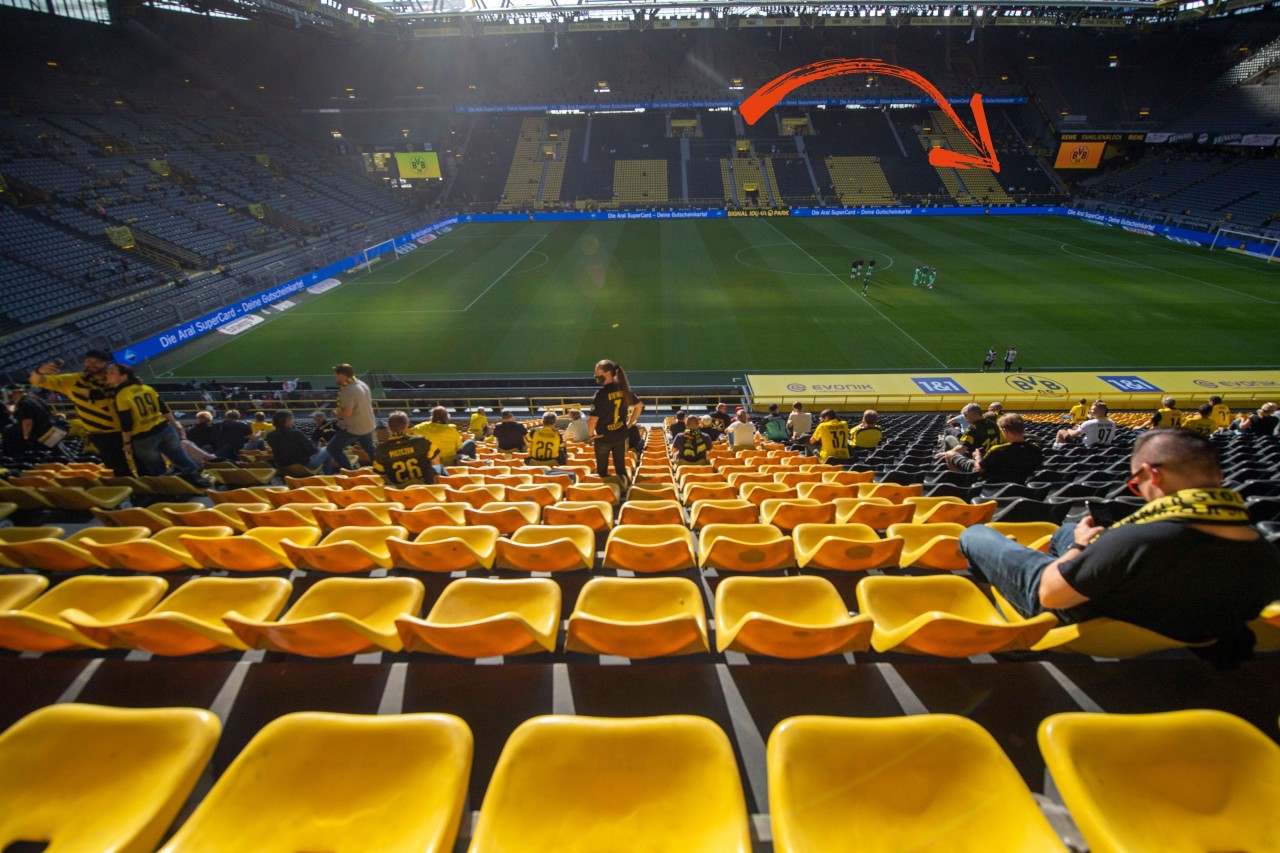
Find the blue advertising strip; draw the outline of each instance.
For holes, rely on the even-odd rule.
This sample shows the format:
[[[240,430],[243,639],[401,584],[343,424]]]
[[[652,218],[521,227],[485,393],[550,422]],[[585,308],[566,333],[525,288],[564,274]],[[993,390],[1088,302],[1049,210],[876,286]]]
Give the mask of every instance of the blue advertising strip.
[[[515,105],[459,105],[454,108],[457,113],[509,113],[563,111],[598,112],[675,109],[737,109],[740,101],[712,100],[705,101],[619,102],[579,103],[554,103]],[[849,106],[874,107],[899,105],[922,106],[936,104],[931,97],[913,98],[877,98],[831,99],[798,98],[781,100],[779,106],[841,108]],[[1026,96],[983,97],[983,105],[1021,105],[1027,103]],[[951,105],[967,105],[970,101],[969,97],[947,98]]]
[[[1055,206],[964,207],[952,206],[939,206],[935,207],[874,207],[852,208],[791,208],[789,215],[795,217],[873,217],[896,216],[932,216],[936,215],[955,216],[999,215],[1044,215],[1061,214],[1067,209]]]
[[[1065,215],[1094,223],[1122,228],[1133,233],[1163,237],[1171,241],[1190,245],[1213,246],[1219,240],[1216,235],[1179,227],[1150,223],[1140,220],[1086,210],[1064,209]],[[1245,240],[1239,237],[1231,237],[1226,242],[1233,248],[1267,257],[1271,255],[1275,247],[1271,245]]]

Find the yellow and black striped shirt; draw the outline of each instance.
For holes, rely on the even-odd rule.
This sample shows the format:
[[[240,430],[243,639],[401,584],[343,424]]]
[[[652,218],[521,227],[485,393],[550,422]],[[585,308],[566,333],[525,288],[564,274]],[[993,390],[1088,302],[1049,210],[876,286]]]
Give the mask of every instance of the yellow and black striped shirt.
[[[144,384],[135,383],[122,386],[117,390],[115,401],[122,429],[134,435],[144,435],[163,425],[166,421],[165,415],[169,410],[153,388]]]
[[[121,428],[116,410],[115,391],[106,383],[105,378],[98,380],[81,373],[68,374],[42,375],[37,377],[39,386],[65,395],[71,400],[88,434],[118,432]]]

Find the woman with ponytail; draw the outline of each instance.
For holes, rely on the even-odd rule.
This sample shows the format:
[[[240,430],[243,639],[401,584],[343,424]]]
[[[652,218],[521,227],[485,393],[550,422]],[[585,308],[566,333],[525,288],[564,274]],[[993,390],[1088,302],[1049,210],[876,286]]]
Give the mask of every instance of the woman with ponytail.
[[[609,460],[612,455],[615,473],[625,481],[627,475],[626,460],[627,435],[630,427],[635,424],[643,410],[643,405],[632,390],[624,370],[614,361],[603,359],[595,365],[594,378],[596,384],[602,386],[595,395],[588,421],[589,431],[594,437],[598,476],[608,476]]]

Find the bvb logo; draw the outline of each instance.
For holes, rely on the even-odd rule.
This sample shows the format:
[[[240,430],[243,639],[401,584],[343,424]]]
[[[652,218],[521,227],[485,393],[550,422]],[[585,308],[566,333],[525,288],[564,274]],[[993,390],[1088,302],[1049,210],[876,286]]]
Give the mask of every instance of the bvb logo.
[[[1072,163],[1077,165],[1086,161],[1089,157],[1090,153],[1090,149],[1086,146],[1081,145],[1073,149],[1070,155],[1070,159]]]
[[[1006,384],[1015,390],[1023,393],[1049,396],[1062,395],[1069,393],[1068,387],[1062,383],[1050,378],[1031,374],[1010,374],[1005,379]]]
[[[427,163],[424,157],[415,157],[411,159],[410,164],[413,170],[417,172],[425,172],[427,169]]]

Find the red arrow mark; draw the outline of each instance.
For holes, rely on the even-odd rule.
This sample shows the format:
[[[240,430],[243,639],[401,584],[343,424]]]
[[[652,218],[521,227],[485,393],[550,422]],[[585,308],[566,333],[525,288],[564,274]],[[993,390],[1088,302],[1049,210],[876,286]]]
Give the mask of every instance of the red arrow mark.
[[[979,137],[975,137],[965,126],[941,92],[922,76],[908,69],[877,60],[857,59],[836,59],[820,61],[791,71],[764,85],[742,102],[739,109],[745,120],[753,125],[769,110],[795,89],[809,82],[830,77],[852,74],[881,74],[901,78],[915,85],[929,95],[964,134],[979,152],[977,156],[962,154],[948,149],[934,148],[929,152],[929,162],[936,167],[983,168],[999,173],[1000,167],[989,132],[980,93],[975,93],[970,102],[977,126]]]

